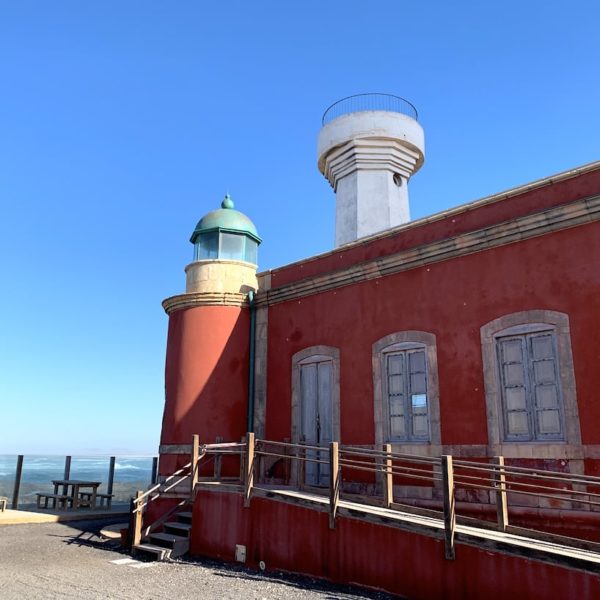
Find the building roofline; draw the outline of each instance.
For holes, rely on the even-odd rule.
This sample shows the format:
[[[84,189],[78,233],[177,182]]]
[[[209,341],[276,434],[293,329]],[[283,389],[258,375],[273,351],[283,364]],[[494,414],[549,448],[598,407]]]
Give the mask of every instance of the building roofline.
[[[523,184],[498,193],[494,194],[448,209],[433,214],[360,239],[325,252],[307,257],[287,264],[257,273],[257,277],[263,277],[299,265],[315,261],[383,239],[396,235],[400,232],[412,229],[471,211],[481,207],[491,205],[504,200],[587,173],[600,170],[600,160],[599,160],[536,180],[527,184]]]

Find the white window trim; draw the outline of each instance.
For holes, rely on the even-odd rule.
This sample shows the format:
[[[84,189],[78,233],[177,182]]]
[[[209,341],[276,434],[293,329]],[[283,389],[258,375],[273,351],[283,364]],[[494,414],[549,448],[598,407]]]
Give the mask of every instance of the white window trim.
[[[527,454],[532,458],[554,458],[557,446],[577,447],[581,445],[581,438],[570,336],[569,316],[561,312],[537,309],[505,315],[486,324],[480,329],[481,337],[488,431],[488,455],[523,456],[523,452],[518,447],[528,446],[530,450]],[[496,347],[496,340],[500,337],[530,333],[545,330],[554,330],[556,338],[564,421],[564,441],[556,440],[541,441],[537,440],[525,441],[503,441],[502,395],[501,395]]]
[[[441,452],[440,412],[439,403],[439,383],[437,367],[437,353],[436,338],[434,334],[421,331],[405,331],[390,334],[376,341],[372,347],[372,363],[374,390],[374,409],[375,441],[378,448],[388,442],[392,444],[394,452],[409,452],[415,454],[436,455]],[[389,424],[386,417],[388,412],[386,407],[384,375],[385,371],[384,363],[386,354],[398,350],[404,350],[418,347],[425,348],[427,371],[427,385],[430,440],[405,441],[389,441]]]

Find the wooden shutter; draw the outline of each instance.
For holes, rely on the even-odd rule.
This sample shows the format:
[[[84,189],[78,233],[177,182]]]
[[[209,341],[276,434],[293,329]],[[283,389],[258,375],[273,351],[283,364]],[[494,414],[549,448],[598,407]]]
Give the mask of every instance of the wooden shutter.
[[[504,414],[505,435],[508,440],[531,439],[531,431],[528,392],[528,377],[526,359],[526,351],[525,340],[521,335],[512,337],[499,339],[498,347]]]
[[[318,387],[317,382],[317,363],[301,365],[300,377],[301,379],[301,407],[302,429],[302,441],[309,445],[315,445],[318,443],[317,434],[317,391]],[[305,482],[309,485],[315,485],[318,481],[318,464],[309,460],[305,461]],[[315,450],[306,450],[306,459],[312,459],[317,458]]]
[[[407,352],[409,377],[407,382],[409,387],[408,392],[408,407],[411,417],[411,429],[410,434],[413,439],[425,440],[429,439],[428,405],[427,396],[427,383],[426,360],[425,350],[420,349],[418,350],[412,350]]]
[[[397,441],[429,441],[429,423],[427,389],[427,371],[426,350],[421,347],[402,350],[387,354],[385,360],[387,405],[389,424],[389,439]]]
[[[332,363],[329,361],[318,363],[318,397],[317,410],[318,432],[318,439],[319,445],[326,445],[333,440],[332,421]],[[319,453],[319,459],[326,462],[318,464],[319,484],[323,486],[329,485],[329,465],[328,460],[329,454],[326,450]]]
[[[563,423],[554,335],[551,331],[528,336],[528,347],[529,351],[532,405],[536,435],[537,439],[563,439]]]
[[[407,433],[406,429],[405,406],[405,357],[404,353],[396,353],[386,355],[387,394],[389,417],[390,439],[395,440],[402,440],[406,438]]]

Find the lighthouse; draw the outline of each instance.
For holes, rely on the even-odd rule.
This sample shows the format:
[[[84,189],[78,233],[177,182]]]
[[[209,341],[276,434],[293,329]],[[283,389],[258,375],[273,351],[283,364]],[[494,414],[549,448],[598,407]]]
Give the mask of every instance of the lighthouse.
[[[213,443],[218,436],[228,440],[240,439],[248,429],[248,388],[250,345],[250,301],[257,286],[257,250],[261,241],[255,226],[248,217],[234,208],[233,200],[227,195],[218,209],[210,212],[199,220],[189,240],[193,245],[193,261],[185,267],[186,277],[186,293],[170,297],[163,301],[163,306],[169,317],[165,374],[165,404],[160,447],[189,443],[194,434],[198,434],[202,443]],[[166,473],[174,466],[169,455],[161,458],[161,471]]]

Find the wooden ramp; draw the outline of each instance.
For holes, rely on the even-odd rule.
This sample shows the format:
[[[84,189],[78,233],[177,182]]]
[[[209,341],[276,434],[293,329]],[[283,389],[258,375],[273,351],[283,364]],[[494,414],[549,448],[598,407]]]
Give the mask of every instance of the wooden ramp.
[[[494,530],[492,523],[475,525],[458,523],[455,527],[454,541],[456,545],[464,544],[491,551],[538,561],[591,573],[600,573],[600,544],[531,530],[522,529],[517,533]],[[434,512],[406,506],[401,509],[380,507],[340,498],[337,508],[337,517],[353,519],[402,530],[443,540],[446,532],[443,515],[421,514]],[[256,486],[252,487],[252,496],[298,505],[325,513],[330,511],[330,499],[326,496],[313,492],[280,486]],[[199,482],[199,488],[217,492],[244,493],[244,486],[217,482]]]

